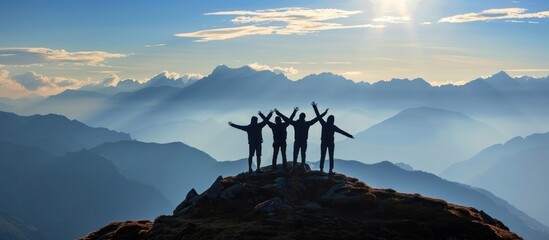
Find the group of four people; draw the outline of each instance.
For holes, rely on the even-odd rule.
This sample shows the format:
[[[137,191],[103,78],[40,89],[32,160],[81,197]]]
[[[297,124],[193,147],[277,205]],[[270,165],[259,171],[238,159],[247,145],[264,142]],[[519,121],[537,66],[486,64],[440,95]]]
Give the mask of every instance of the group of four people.
[[[266,117],[261,111],[257,114],[264,120],[259,124],[257,116],[252,116],[250,124],[245,126],[236,124],[229,122],[230,126],[247,132],[249,148],[248,164],[249,168],[249,172],[252,172],[252,159],[255,154],[257,161],[257,171],[260,171],[262,146],[263,141],[262,134],[262,128],[267,125],[272,129],[273,135],[273,151],[272,168],[276,170],[276,161],[280,150],[282,157],[283,168],[287,169],[286,147],[287,129],[289,125],[293,125],[295,135],[294,139],[293,158],[293,167],[297,166],[297,160],[299,152],[301,152],[301,164],[304,165],[306,157],[307,143],[309,128],[318,121],[322,124],[320,170],[323,172],[326,153],[328,151],[330,162],[329,173],[332,174],[334,165],[334,134],[337,132],[350,138],[354,138],[353,136],[334,125],[335,117],[331,114],[325,122],[323,118],[329,110],[327,109],[321,114],[319,111],[316,103],[312,101],[312,106],[314,110],[316,117],[309,121],[305,120],[306,116],[305,113],[300,113],[298,121],[293,119],[299,109],[295,107],[289,118],[282,114],[277,109],[273,109],[277,116],[274,123],[269,121],[274,112],[271,110]]]

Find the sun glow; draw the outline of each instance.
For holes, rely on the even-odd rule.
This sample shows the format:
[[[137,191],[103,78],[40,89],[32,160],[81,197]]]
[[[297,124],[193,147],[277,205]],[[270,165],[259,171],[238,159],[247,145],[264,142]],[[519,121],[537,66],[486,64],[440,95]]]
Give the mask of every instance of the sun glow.
[[[376,17],[390,16],[401,17],[405,17],[410,16],[413,9],[420,0],[371,0],[371,1],[376,9]]]

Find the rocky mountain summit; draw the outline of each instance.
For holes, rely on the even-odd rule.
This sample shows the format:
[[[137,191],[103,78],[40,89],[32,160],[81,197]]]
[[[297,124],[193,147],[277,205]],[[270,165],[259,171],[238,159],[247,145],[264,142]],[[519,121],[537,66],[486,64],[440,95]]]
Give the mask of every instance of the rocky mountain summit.
[[[501,222],[482,211],[415,194],[399,193],[391,189],[375,189],[357,179],[340,174],[330,175],[317,171],[311,171],[306,167],[288,170],[264,168],[261,173],[245,173],[225,178],[219,177],[208,190],[199,195],[194,189],[187,194],[186,198],[174,211],[172,216],[160,216],[153,222],[144,220],[112,223],[82,238],[84,240],[159,239],[521,239]]]

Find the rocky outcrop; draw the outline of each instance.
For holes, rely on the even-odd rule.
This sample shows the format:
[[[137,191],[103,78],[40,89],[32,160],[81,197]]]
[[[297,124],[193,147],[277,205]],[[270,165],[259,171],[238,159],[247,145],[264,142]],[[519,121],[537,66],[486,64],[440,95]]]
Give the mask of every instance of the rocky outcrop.
[[[424,197],[418,194],[403,194],[390,189],[375,189],[356,179],[339,174],[331,175],[316,171],[291,170],[287,171],[282,170],[270,171],[266,167],[262,173],[243,173],[235,176],[217,179],[210,188],[201,194],[191,190],[184,201],[175,210],[172,216],[160,216],[153,223],[137,222],[113,223],[83,238],[87,240],[150,239],[391,239],[521,239],[502,223],[482,211],[449,203],[442,200]]]

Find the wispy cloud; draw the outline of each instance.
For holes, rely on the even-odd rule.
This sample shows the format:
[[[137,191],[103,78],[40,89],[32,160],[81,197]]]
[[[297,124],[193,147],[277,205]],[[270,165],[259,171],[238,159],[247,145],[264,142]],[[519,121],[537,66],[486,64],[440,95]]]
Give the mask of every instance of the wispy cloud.
[[[166,44],[160,43],[159,44],[155,44],[145,45],[143,46],[149,48],[154,47],[159,47],[166,46]]]
[[[545,11],[533,13],[526,13],[527,9],[521,8],[503,8],[499,9],[490,9],[477,13],[470,13],[462,14],[444,18],[439,20],[439,22],[456,23],[460,23],[480,21],[485,21],[507,19],[517,19],[540,18],[549,18],[549,11]]]
[[[393,23],[406,23],[410,21],[411,17],[409,16],[384,16],[377,18],[373,19],[374,22]]]
[[[384,26],[382,25],[363,24],[357,25],[347,25],[324,21],[342,18],[346,18],[363,12],[360,11],[349,11],[337,9],[319,9],[297,8],[280,8],[276,9],[271,9],[251,11],[230,11],[207,13],[204,15],[222,15],[237,16],[230,21],[236,24],[250,24],[245,26],[230,28],[223,28],[204,30],[194,32],[174,34],[175,36],[182,37],[189,37],[198,38],[197,42],[204,42],[216,40],[223,40],[252,35],[277,35],[306,34],[320,31],[338,29],[363,28],[379,28]]]
[[[462,64],[481,66],[496,66],[502,63],[494,60],[472,57],[467,56],[451,55],[437,55],[439,56],[434,56],[434,59],[440,61],[444,61]]]
[[[342,72],[341,75],[348,76],[359,75],[363,73],[359,71],[348,71],[346,72]]]
[[[504,70],[507,72],[549,72],[549,68],[543,69],[537,69],[530,68],[526,69],[512,69]]]
[[[12,79],[27,89],[27,90],[34,91],[38,90],[39,88],[50,89],[57,89],[62,88],[75,87],[80,85],[80,81],[71,78],[61,77],[50,77],[38,74],[35,72],[31,71],[20,75],[13,76]]]
[[[63,49],[35,48],[0,48],[0,64],[7,65],[29,65],[51,63],[67,63],[88,65],[95,66],[103,66],[102,63],[111,58],[120,58],[127,57],[127,54],[112,53],[100,51],[90,51],[70,52]]]
[[[331,65],[347,65],[351,64],[351,62],[343,61],[329,61],[331,62],[327,62],[324,64]]]
[[[271,67],[267,65],[262,65],[258,63],[250,63],[252,64],[248,64],[248,66],[257,71],[271,71],[277,73],[282,73],[285,75],[294,75],[299,73],[299,72],[296,68],[292,67],[287,68],[285,67],[278,67],[280,66]]]
[[[5,97],[15,98],[23,96],[28,94],[26,89],[21,85],[12,79],[11,79],[9,71],[4,69],[0,69],[0,96]]]

